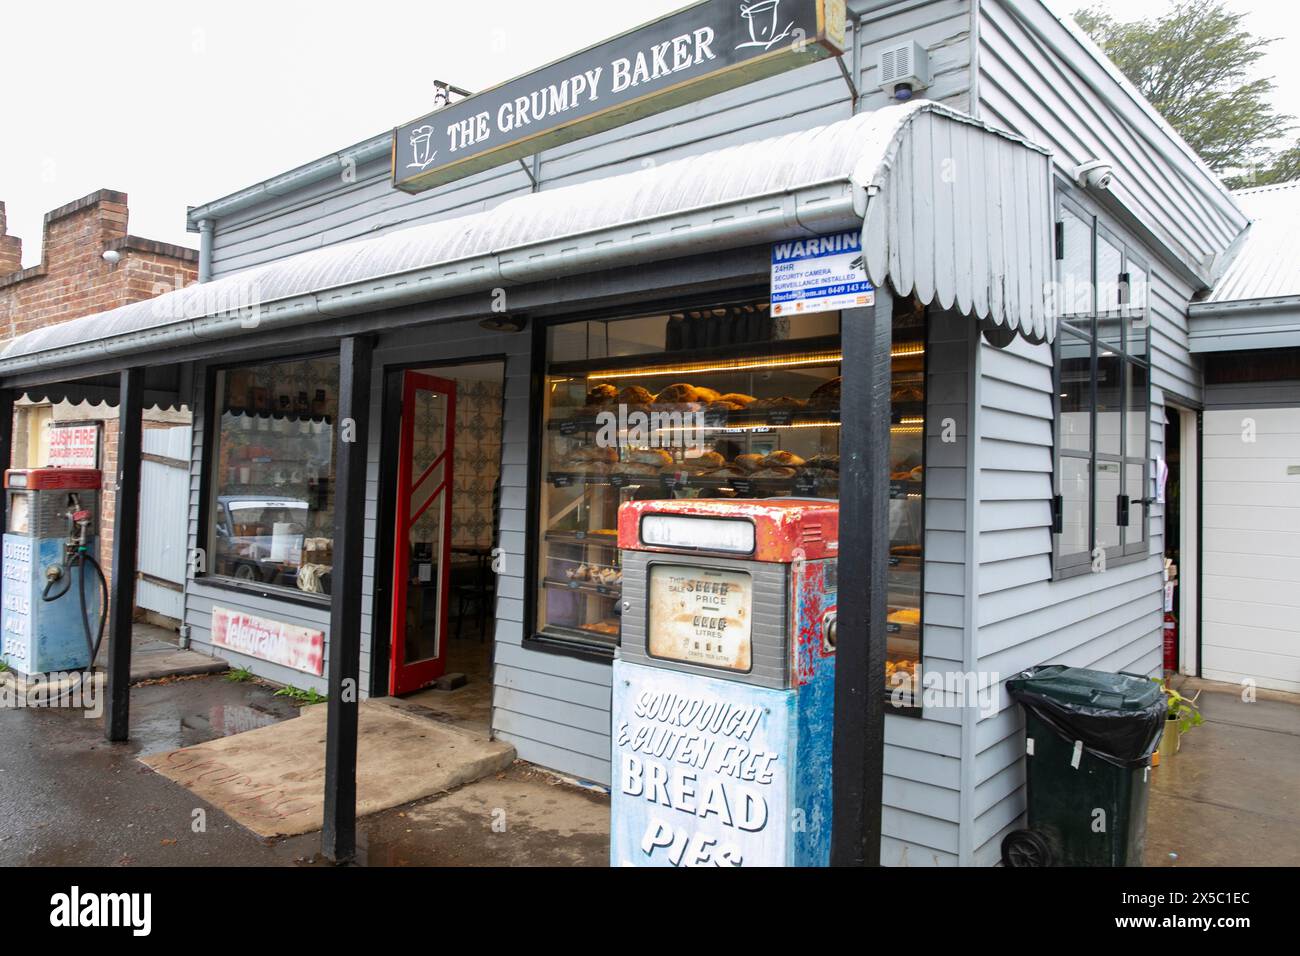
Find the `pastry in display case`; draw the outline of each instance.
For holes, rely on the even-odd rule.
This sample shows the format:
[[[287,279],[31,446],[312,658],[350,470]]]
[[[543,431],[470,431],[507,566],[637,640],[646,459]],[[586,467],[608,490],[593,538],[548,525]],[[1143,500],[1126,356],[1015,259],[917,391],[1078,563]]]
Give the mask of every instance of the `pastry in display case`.
[[[920,673],[923,576],[925,446],[926,420],[924,310],[918,308],[895,314],[892,354],[889,513],[890,555],[887,576],[888,589],[886,686],[895,705],[914,706]]]
[[[841,366],[838,312],[773,319],[763,303],[677,315],[555,325],[548,332],[548,360],[544,384],[537,629],[548,635],[617,644],[620,627],[622,580],[616,532],[618,507],[625,502],[644,499],[810,497],[839,498]],[[904,328],[894,363],[894,433],[891,443],[891,523],[890,611],[905,615],[890,622],[890,677],[914,669],[919,656],[924,407],[924,313],[918,323]],[[712,341],[711,321],[717,323],[718,345],[686,346],[683,339]]]

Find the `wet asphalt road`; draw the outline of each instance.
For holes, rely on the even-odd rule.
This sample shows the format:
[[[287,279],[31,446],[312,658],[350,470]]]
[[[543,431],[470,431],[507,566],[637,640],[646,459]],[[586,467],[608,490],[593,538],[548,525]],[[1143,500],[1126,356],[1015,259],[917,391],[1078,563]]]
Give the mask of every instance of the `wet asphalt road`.
[[[290,865],[314,856],[319,849],[319,833],[272,843],[260,839],[190,793],[136,761],[136,756],[186,746],[296,716],[296,708],[264,687],[208,678],[134,687],[131,694],[132,739],[126,744],[109,744],[103,737],[103,718],[87,718],[81,710],[0,708],[0,865],[128,866],[133,865],[269,866]],[[193,832],[194,810],[206,813],[206,832]]]
[[[261,839],[185,789],[143,765],[135,758],[241,732],[297,716],[297,708],[267,687],[210,676],[131,688],[131,741],[112,745],[103,738],[103,717],[88,718],[75,709],[0,709],[0,866],[331,866],[320,857],[320,832],[273,841]],[[566,785],[520,762],[507,771],[459,790],[367,816],[358,822],[357,864],[365,866],[605,866],[608,859],[609,797]],[[193,831],[194,812],[206,813],[206,832]],[[503,833],[493,824],[503,812],[510,825]]]

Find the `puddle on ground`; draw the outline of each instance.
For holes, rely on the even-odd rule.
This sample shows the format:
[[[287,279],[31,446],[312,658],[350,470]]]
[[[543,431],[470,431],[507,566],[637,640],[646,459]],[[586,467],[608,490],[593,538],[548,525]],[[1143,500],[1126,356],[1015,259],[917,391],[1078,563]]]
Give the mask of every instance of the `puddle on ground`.
[[[218,705],[209,709],[208,722],[214,736],[223,737],[258,729],[280,722],[283,718],[251,706],[241,705]]]

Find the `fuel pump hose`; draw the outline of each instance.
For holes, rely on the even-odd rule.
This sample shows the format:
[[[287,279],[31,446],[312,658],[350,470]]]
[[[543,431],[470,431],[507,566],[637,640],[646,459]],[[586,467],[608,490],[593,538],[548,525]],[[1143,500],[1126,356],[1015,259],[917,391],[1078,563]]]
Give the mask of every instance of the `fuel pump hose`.
[[[107,618],[108,602],[108,588],[106,578],[98,561],[84,549],[79,549],[66,560],[63,574],[48,581],[42,593],[42,601],[52,602],[61,598],[68,593],[72,584],[72,570],[79,570],[78,595],[84,636],[90,657],[87,670],[92,670],[102,642]],[[92,636],[86,592],[87,564],[93,569],[100,585],[101,599],[97,630]],[[62,578],[65,583],[57,593],[51,594],[51,589]]]

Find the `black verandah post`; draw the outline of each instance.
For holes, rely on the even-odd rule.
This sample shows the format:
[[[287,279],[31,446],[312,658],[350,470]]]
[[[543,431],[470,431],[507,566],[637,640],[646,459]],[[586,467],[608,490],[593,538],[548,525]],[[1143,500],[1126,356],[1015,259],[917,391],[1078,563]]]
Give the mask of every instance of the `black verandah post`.
[[[143,417],[143,368],[127,368],[120,373],[119,404],[119,424],[113,541],[111,598],[109,614],[108,709],[105,731],[107,739],[114,742],[127,741],[129,734],[129,701],[134,603],[137,572],[137,553]]]
[[[356,762],[358,747],[359,680],[366,467],[371,376],[372,340],[366,336],[341,339],[337,433],[336,485],[334,491],[334,528],[331,597],[329,681],[322,853],[335,863],[352,861],[356,845]]]
[[[833,807],[831,864],[835,866],[878,866],[880,858],[883,773],[888,539],[891,354],[893,299],[888,289],[879,289],[874,307],[842,312],[842,415],[837,624],[833,749]]]

